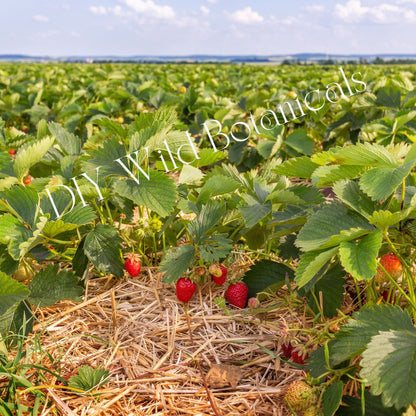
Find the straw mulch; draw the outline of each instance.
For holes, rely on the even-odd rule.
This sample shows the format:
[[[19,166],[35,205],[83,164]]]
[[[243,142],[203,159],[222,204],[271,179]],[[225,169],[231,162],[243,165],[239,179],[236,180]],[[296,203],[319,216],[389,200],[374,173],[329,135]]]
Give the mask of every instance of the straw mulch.
[[[273,357],[259,346],[265,347],[276,354],[280,354],[281,321],[302,327],[308,325],[302,313],[297,316],[282,304],[281,308],[272,308],[263,314],[232,309],[232,317],[213,301],[224,294],[225,288],[208,283],[198,289],[188,307],[191,336],[183,304],[177,300],[173,285],[164,285],[156,269],[147,268],[137,277],[117,281],[100,278],[89,280],[83,303],[63,302],[37,312],[38,321],[34,331],[41,334],[42,347],[55,358],[63,376],[73,375],[80,366],[105,367],[111,374],[109,383],[99,389],[103,393],[99,397],[83,396],[58,387],[46,390],[52,406],[41,414],[93,415],[214,415],[200,370],[206,375],[212,366],[218,364],[232,365],[242,377],[232,386],[208,387],[218,415],[289,415],[283,401],[286,385],[301,376],[301,371]],[[277,302],[286,295],[283,289],[271,302]]]

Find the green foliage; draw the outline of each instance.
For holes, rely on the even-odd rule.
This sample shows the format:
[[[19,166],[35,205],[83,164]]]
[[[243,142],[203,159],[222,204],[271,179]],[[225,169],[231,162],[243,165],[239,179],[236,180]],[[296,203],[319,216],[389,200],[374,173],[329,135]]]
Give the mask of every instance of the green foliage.
[[[379,331],[378,335],[374,335],[366,346],[361,363],[362,368],[361,375],[371,387],[371,392],[375,395],[382,395],[383,406],[390,407],[394,406],[398,409],[416,403],[416,379],[415,375],[416,367],[416,329],[412,327],[412,330],[401,330]]]
[[[149,176],[150,176],[149,180],[143,178],[139,186],[135,181],[130,179],[122,180],[115,185],[115,189],[120,196],[130,199],[136,204],[145,206],[159,214],[161,216],[167,216],[173,209],[177,197],[175,184],[171,179],[161,172],[152,171]]]
[[[78,369],[78,374],[71,377],[68,382],[69,387],[81,390],[86,393],[90,392],[107,383],[110,375],[109,371],[103,368],[93,368],[87,365],[82,367]]]
[[[59,271],[59,265],[49,265],[48,267],[35,275],[29,286],[30,294],[28,298],[31,304],[37,307],[45,307],[50,306],[63,299],[71,299],[77,301],[81,301],[80,296],[83,292],[83,290],[78,284],[79,279],[71,272],[63,271]]]
[[[191,264],[194,258],[195,254],[195,247],[188,245],[183,245],[176,248],[171,249],[165,256],[163,260],[160,265],[160,271],[165,273],[163,279],[164,283],[170,283],[175,281],[179,279],[183,273],[187,271]]]
[[[336,263],[331,265],[324,275],[317,274],[314,279],[309,282],[304,289],[306,298],[308,299],[308,305],[315,313],[319,313],[322,310],[323,315],[327,317],[332,317],[337,316],[338,311],[341,307],[344,297],[344,286],[346,282],[344,278],[344,272],[338,263]],[[322,295],[322,306],[320,300]]]
[[[30,226],[33,226],[38,213],[38,196],[35,190],[22,186],[14,186],[0,193],[0,198],[2,198],[7,205],[8,211],[15,215],[26,224]]]
[[[364,416],[403,416],[403,409],[399,411],[393,407],[389,407],[387,408],[382,404],[380,396],[373,396],[369,391],[364,391],[364,395],[363,400],[355,397],[349,396],[343,396],[341,401],[345,404],[340,407],[335,415],[340,416],[357,416],[362,414],[362,409],[364,409]],[[361,397],[361,392],[359,392],[359,393]]]
[[[385,199],[392,194],[392,193],[402,182],[409,174],[413,167],[413,162],[408,164],[405,164],[399,167],[376,167],[364,173],[361,178],[359,183],[362,190],[374,200],[380,200]]]
[[[27,298],[28,294],[30,293],[27,287],[23,284],[16,281],[4,274],[5,273],[0,272],[0,316],[3,315],[11,308],[19,302]]]
[[[332,383],[325,391],[323,395],[322,400],[323,411],[325,416],[333,416],[337,410],[341,402],[343,395],[342,396],[343,390],[343,384],[340,380],[339,382]]]
[[[269,290],[276,290],[283,286],[286,282],[293,279],[294,273],[292,269],[283,264],[268,260],[264,260],[255,263],[243,276],[243,281],[247,286],[249,290],[248,298],[255,297],[260,293]]]
[[[376,259],[382,242],[382,234],[380,230],[376,230],[366,236],[357,243],[353,242],[341,242],[339,252],[341,262],[347,272],[351,274],[356,280],[369,280],[374,277],[377,267]]]
[[[36,141],[21,148],[17,153],[16,158],[14,162],[14,171],[18,179],[21,180],[25,174],[30,168],[41,160],[45,155],[54,143],[54,139],[50,137],[46,137]]]
[[[342,377],[347,374],[359,377],[357,356],[363,353],[362,372],[385,403],[400,406],[412,399],[398,375],[414,365],[405,355],[413,353],[414,324],[409,317],[416,318],[412,249],[416,244],[416,147],[415,94],[411,68],[365,67],[366,90],[293,120],[286,110],[287,122],[277,125],[270,115],[288,94],[287,87],[293,88],[301,99],[309,90],[322,89],[311,103],[314,107],[325,96],[321,86],[340,78],[339,68],[309,66],[159,65],[134,66],[106,64],[86,65],[1,65],[0,119],[0,270],[10,276],[21,264],[30,265],[35,258],[42,266],[27,288],[2,274],[4,298],[0,329],[19,331],[25,316],[33,320],[27,301],[43,307],[65,296],[78,299],[82,291],[77,282],[86,280],[92,262],[96,272],[123,276],[123,252],[137,251],[148,266],[161,266],[165,282],[171,283],[202,263],[221,262],[233,252],[243,253],[250,249],[254,258],[283,258],[291,267],[272,261],[257,262],[244,277],[252,296],[277,287],[294,278],[297,288],[290,295],[306,298],[309,312],[317,314],[314,321],[336,315],[342,301],[345,279],[366,280],[366,302],[371,306],[378,300],[379,288],[373,280],[379,255],[393,251],[408,263],[400,287],[405,291],[406,311],[384,306],[365,307],[328,342],[328,363],[323,348],[312,354],[312,375],[333,374],[323,397],[324,414],[332,415],[339,404]],[[88,391],[99,382],[88,370],[81,372],[78,387]],[[367,414],[384,414],[380,402],[365,393]],[[210,119],[219,120],[211,129],[217,151],[202,125]],[[344,398],[351,408],[340,407],[339,412],[360,412],[361,404]],[[251,137],[235,126],[239,121],[250,124]],[[351,65],[343,67],[348,74],[364,70]],[[29,173],[33,178],[29,185],[22,186]],[[378,349],[377,342],[384,342],[386,350]],[[58,263],[73,272],[56,268]],[[185,83],[186,93],[177,90]],[[402,379],[412,386],[413,378]],[[378,365],[390,371],[376,371]],[[364,305],[361,292],[358,304]]]
[[[62,126],[57,123],[49,123],[48,127],[50,131],[55,137],[62,150],[68,155],[77,156],[81,154],[81,142],[80,138],[69,132],[65,130]]]
[[[43,307],[52,305],[60,300],[67,299],[80,300],[79,296],[83,293],[83,289],[77,285],[79,281],[72,272],[63,271],[58,272],[59,266],[50,265],[45,269],[36,274],[28,287],[25,285],[0,272],[0,333],[5,336],[11,327],[17,332],[24,325],[28,325],[32,318],[32,313],[26,302],[28,301],[35,306]]]
[[[412,331],[413,327],[409,314],[398,307],[388,305],[384,305],[376,306],[361,309],[363,310],[354,314],[354,319],[352,319],[345,325],[341,329],[336,336],[336,342],[333,344],[331,358],[336,365],[344,361],[360,354],[365,350],[372,337],[377,335],[381,332],[393,330]]]
[[[122,277],[124,271],[123,264],[121,257],[121,241],[122,241],[114,227],[108,225],[98,224],[92,231],[88,233],[85,240],[84,249],[85,254],[98,270],[104,273],[111,273],[118,277]]]

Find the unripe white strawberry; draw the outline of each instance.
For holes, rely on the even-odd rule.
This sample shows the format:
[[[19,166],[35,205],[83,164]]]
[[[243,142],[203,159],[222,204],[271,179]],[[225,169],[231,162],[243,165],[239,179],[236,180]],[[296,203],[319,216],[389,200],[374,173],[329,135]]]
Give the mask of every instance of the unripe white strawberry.
[[[301,380],[296,380],[289,385],[285,397],[285,399],[290,406],[294,411],[300,411],[305,410],[314,405],[317,401],[317,397],[314,389],[305,382]]]

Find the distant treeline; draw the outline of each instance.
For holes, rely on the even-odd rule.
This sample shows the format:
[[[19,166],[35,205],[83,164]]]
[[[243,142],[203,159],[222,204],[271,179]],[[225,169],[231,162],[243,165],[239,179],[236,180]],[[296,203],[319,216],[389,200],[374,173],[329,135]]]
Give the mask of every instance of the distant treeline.
[[[385,60],[378,57],[373,60],[370,60],[363,58],[356,60],[341,60],[325,59],[313,61],[302,61],[298,59],[296,60],[286,60],[282,61],[281,65],[309,65],[313,64],[328,65],[350,64],[354,65],[358,64],[363,65],[393,65],[414,64],[416,63],[416,59],[387,59]]]

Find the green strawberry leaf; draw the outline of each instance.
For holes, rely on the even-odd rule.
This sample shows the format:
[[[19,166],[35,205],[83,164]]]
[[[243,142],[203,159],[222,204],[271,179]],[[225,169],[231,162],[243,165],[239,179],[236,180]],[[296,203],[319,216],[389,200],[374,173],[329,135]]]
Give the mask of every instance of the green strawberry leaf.
[[[365,390],[364,393],[364,400],[362,403],[361,399],[354,397],[345,395],[342,398],[343,405],[339,407],[339,408],[336,414],[338,416],[357,416],[362,415],[362,410],[364,407],[365,416],[403,416],[404,408],[399,411],[392,407],[387,408],[382,404],[380,396],[374,396],[369,392]],[[358,391],[358,395],[361,396],[361,391]]]
[[[61,148],[67,155],[76,156],[81,155],[81,139],[73,134],[69,132],[63,127],[59,124],[53,122],[48,124],[49,131],[54,135],[58,143]]]
[[[301,154],[308,155],[308,156],[312,154],[314,149],[314,144],[313,139],[308,136],[306,131],[302,129],[297,129],[287,136],[284,141],[285,144],[297,152]]]
[[[73,388],[81,390],[85,392],[89,392],[105,384],[109,381],[110,374],[109,371],[103,368],[93,368],[88,365],[82,367],[78,369],[78,374],[73,376],[69,380],[68,385]]]
[[[240,212],[241,212],[247,228],[251,228],[266,217],[272,212],[272,201],[268,201],[263,204],[259,203],[239,208]]]
[[[163,283],[171,283],[176,281],[187,271],[191,264],[195,256],[196,247],[189,245],[182,245],[168,251],[164,257],[160,265],[160,271],[165,273],[163,277]]]
[[[28,296],[30,292],[28,288],[23,284],[13,279],[0,271],[0,315],[4,314],[12,307],[21,301],[25,300]]]
[[[316,186],[322,187],[327,186],[331,186],[335,183],[341,180],[352,179],[357,178],[361,172],[365,171],[365,167],[360,166],[348,165],[325,165],[323,166],[319,166],[314,172],[311,177],[312,183]]]
[[[308,156],[303,156],[289,159],[280,165],[273,169],[275,173],[289,177],[310,178],[313,173],[320,165],[313,162]]]
[[[115,189],[120,196],[127,198],[131,200],[138,205],[147,207],[161,216],[168,216],[173,210],[177,196],[177,192],[175,182],[168,176],[162,172],[156,171],[150,171],[149,180],[143,178],[140,182],[140,185],[133,180],[129,179],[121,180],[115,184]]]
[[[343,382],[339,381],[332,384],[327,388],[326,388],[322,398],[322,403],[323,411],[325,416],[333,416],[337,410],[340,404],[342,399],[343,387]]]
[[[49,265],[48,267],[35,275],[29,286],[30,292],[29,301],[37,307],[45,307],[50,306],[61,300],[70,299],[77,301],[81,301],[80,297],[84,290],[78,285],[78,279],[73,272],[59,271],[59,265]]]
[[[371,340],[372,336],[378,335],[380,331],[400,330],[401,331],[413,331],[414,327],[408,312],[397,306],[387,305],[373,305],[375,306],[363,308],[360,312],[355,313],[348,323],[342,326],[340,331],[336,335],[336,340],[333,344],[332,349],[331,359],[334,364],[338,364],[346,360],[356,356],[363,352]]]
[[[346,271],[358,280],[369,280],[373,278],[376,272],[377,266],[377,256],[382,243],[382,233],[380,230],[376,230],[362,239],[358,243],[352,242],[342,242],[339,251],[341,262]]]
[[[85,254],[98,270],[104,273],[110,273],[117,277],[123,277],[124,269],[121,256],[121,246],[122,240],[118,234],[117,230],[113,227],[109,225],[98,224],[92,231],[88,233],[85,240],[84,249]]]
[[[16,158],[14,162],[14,171],[18,179],[21,180],[27,171],[34,165],[39,162],[52,146],[54,142],[54,137],[47,137],[36,141],[24,146],[25,147],[20,148],[16,155]]]
[[[269,260],[265,260],[254,263],[243,277],[243,281],[247,286],[249,290],[248,297],[256,297],[258,293],[264,292],[268,290],[276,290],[283,286],[286,282],[286,276],[289,280],[293,280],[294,274],[293,270],[281,263]]]
[[[36,217],[38,213],[39,203],[39,198],[37,192],[33,189],[26,186],[19,185],[11,187],[11,188],[0,193],[0,198],[3,198],[7,204],[10,212],[18,216],[27,224],[31,227],[34,225]]]
[[[373,201],[363,192],[361,191],[357,182],[353,181],[348,181],[342,180],[334,183],[333,189],[338,198],[352,209],[354,210],[366,218],[368,218],[375,211],[377,207]]]
[[[215,261],[218,261],[223,258],[227,257],[233,247],[233,241],[227,238],[227,234],[220,234],[214,233],[213,235],[209,235],[202,238],[198,245],[200,252],[201,259],[206,262],[211,263]]]
[[[338,311],[341,307],[344,297],[345,273],[339,263],[334,263],[329,269],[305,294],[308,300],[308,304],[315,313],[319,312],[317,301],[320,307],[320,291],[322,294],[322,303],[324,316],[329,317],[337,316]]]
[[[215,226],[219,224],[222,218],[227,212],[225,203],[221,201],[217,200],[213,200],[202,206],[201,210],[199,214],[193,221],[188,224],[187,228],[190,235],[192,239],[195,244],[199,244],[204,235]]]
[[[376,335],[372,336],[371,340],[362,356],[361,367],[362,365],[361,375],[371,387],[372,394],[377,395],[382,395],[383,406],[390,407],[394,406],[398,409],[416,403],[416,329],[412,327],[412,330],[399,330],[381,331]]]
[[[338,251],[338,247],[327,250],[316,250],[310,251],[301,255],[300,260],[296,268],[295,281],[298,287],[301,288],[311,282],[326,264],[335,256]]]
[[[371,197],[374,201],[387,199],[409,174],[413,168],[414,162],[409,163],[398,167],[386,167],[386,166],[374,168],[364,173],[359,182],[361,190]]]
[[[205,203],[211,198],[215,196],[221,195],[233,192],[240,187],[240,183],[234,180],[223,175],[216,175],[210,177],[205,183],[201,189],[198,198],[198,203]]]
[[[349,210],[345,205],[338,201],[334,201],[329,205],[325,206],[318,211],[312,214],[308,219],[306,223],[299,233],[296,243],[296,245],[304,251],[308,251],[323,248],[328,248],[336,246],[342,242],[354,239],[365,234],[374,229],[364,218],[357,213]]]

